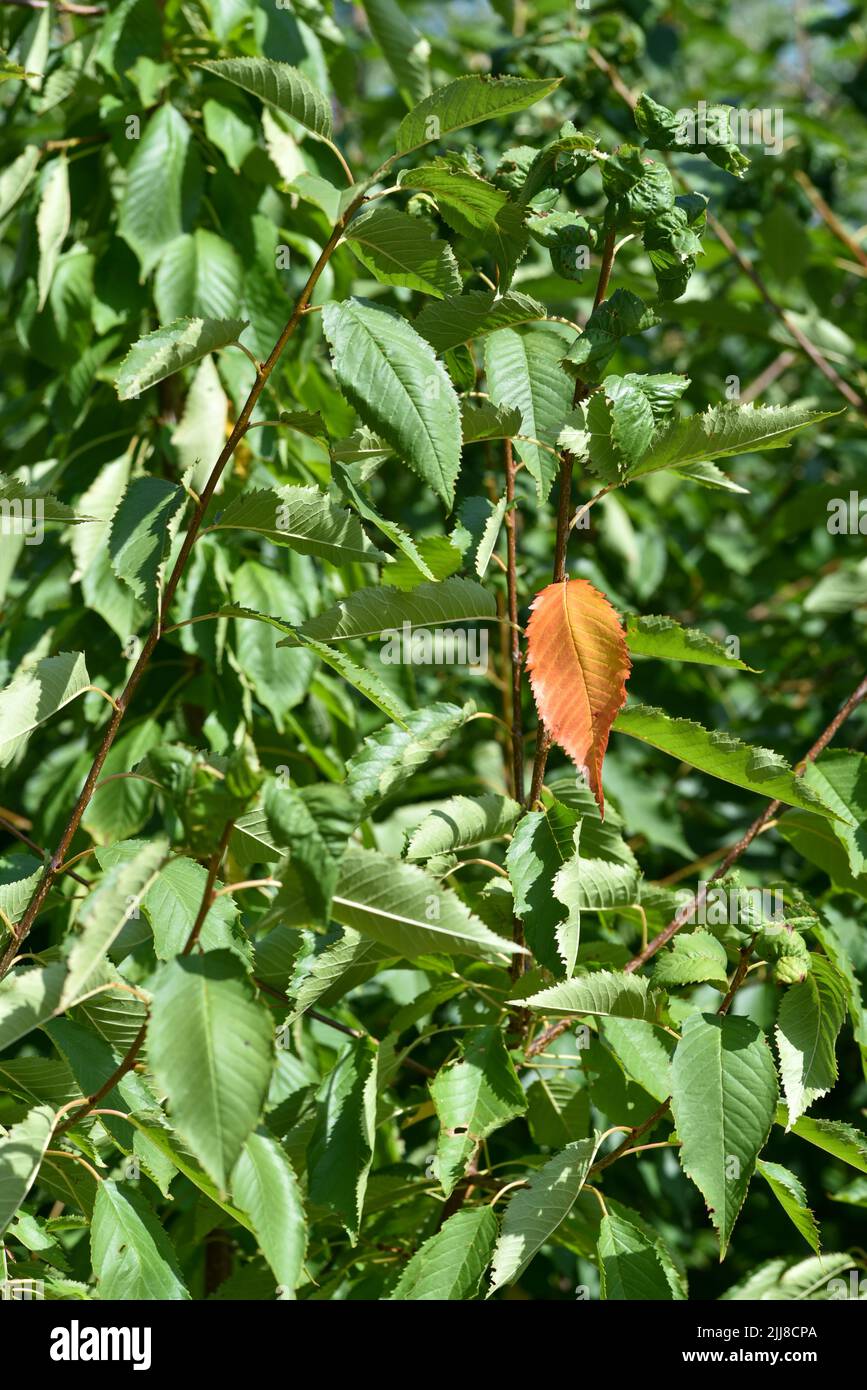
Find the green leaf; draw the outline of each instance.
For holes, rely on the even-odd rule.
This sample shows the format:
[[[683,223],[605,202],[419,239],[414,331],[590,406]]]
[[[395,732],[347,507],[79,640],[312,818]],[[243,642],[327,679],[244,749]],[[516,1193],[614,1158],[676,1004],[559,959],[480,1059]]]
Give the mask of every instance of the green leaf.
[[[625,620],[627,644],[631,653],[662,659],[724,667],[750,671],[755,670],[727,651],[725,646],[699,629],[684,627],[672,618],[659,615],[640,616],[628,613]]]
[[[364,9],[371,31],[385,58],[408,105],[423,99],[430,92],[430,44],[415,28],[396,0],[364,0]]]
[[[70,227],[71,209],[69,186],[68,163],[66,155],[62,154],[50,163],[43,182],[42,191],[36,222],[39,253],[39,261],[37,281],[38,296],[37,311],[42,312],[48,297],[61,249]]]
[[[165,864],[142,897],[141,907],[153,930],[153,948],[158,960],[169,960],[181,954],[195,922],[207,881],[207,871],[202,865],[187,857],[178,855]],[[199,936],[203,949],[209,951],[234,945],[232,927],[238,913],[231,896],[219,896],[209,910]],[[98,859],[102,867],[110,872],[115,864],[130,862],[138,856],[147,842],[133,839],[98,850]],[[219,879],[214,882],[217,889],[223,886]]]
[[[89,515],[77,516],[72,508],[61,502],[37,484],[28,484],[17,478],[0,473],[0,503],[6,503],[1,512],[3,527],[2,536],[35,533],[42,522],[71,523],[89,523],[92,519]],[[41,503],[36,515],[36,508],[29,514],[25,505],[28,501]],[[20,508],[14,504],[21,502]]]
[[[438,748],[472,717],[476,706],[469,701],[464,707],[445,703],[434,703],[407,716],[405,728],[399,729],[389,725],[366,737],[362,746],[347,762],[347,787],[368,812],[378,802],[401,786],[432,757]]]
[[[140,263],[142,280],[150,273],[166,248],[189,229],[198,199],[198,182],[201,176],[189,125],[173,104],[160,105],[151,117],[127,168],[126,188],[119,201],[118,232],[135,253]]]
[[[810,953],[811,968],[803,981],[788,987],[781,1000],[775,1033],[780,1060],[780,1073],[788,1111],[790,1128],[813,1103],[833,1087],[837,1079],[836,1043],[846,1012],[846,985],[843,976],[827,958],[817,953]]]
[[[497,1217],[488,1204],[457,1212],[446,1220],[441,1229],[420,1247],[404,1269],[398,1282],[389,1296],[390,1300],[423,1301],[471,1301],[477,1296],[482,1277],[491,1257],[498,1234]]]
[[[506,193],[468,169],[445,163],[405,171],[400,177],[401,187],[423,190],[431,194],[436,200],[441,216],[458,235],[479,242],[493,258],[498,268],[500,287],[507,289],[512,279],[516,266],[526,251],[529,235],[525,225],[526,209],[509,200]]]
[[[671,1093],[671,1055],[674,1045],[670,1036],[646,1021],[621,1018],[606,1018],[602,1026],[603,1036],[630,1077],[659,1102],[667,1100]]]
[[[332,1003],[376,973],[384,961],[394,959],[394,952],[348,928],[338,940],[324,943],[319,937],[314,954],[304,957],[286,988],[295,1001],[291,1020],[299,1017],[319,1000]]]
[[[558,950],[565,966],[567,977],[573,973],[579,945],[581,913],[587,911],[606,911],[634,904],[639,896],[639,873],[632,865],[581,856],[580,837],[576,830],[575,853],[556,874],[552,884],[553,896],[568,909],[568,917],[556,929]]]
[[[344,857],[332,907],[334,919],[392,949],[395,954],[409,959],[432,952],[489,957],[521,951],[515,944],[491,931],[468,909],[457,895],[416,866],[395,861],[376,851],[350,847]]]
[[[323,1084],[318,1100],[316,1124],[307,1149],[310,1202],[327,1208],[338,1216],[354,1244],[358,1236],[374,1145],[379,1047],[372,1038],[362,1037],[351,1041],[338,1058]]]
[[[257,143],[257,129],[251,115],[236,108],[210,98],[202,104],[203,122],[206,136],[222,153],[234,173],[239,173],[242,165]]]
[[[321,138],[330,140],[333,133],[331,107],[326,97],[309,82],[302,72],[287,63],[255,57],[203,61],[195,64],[208,72],[230,82],[284,112]]]
[[[659,322],[658,317],[633,292],[620,288],[592,312],[581,334],[564,357],[563,363],[565,370],[588,382],[601,381],[605,368],[624,337],[646,330]]]
[[[838,838],[846,849],[852,874],[856,876],[867,873],[867,754],[843,749],[832,749],[824,752],[818,761],[808,763],[804,773],[804,779],[826,805],[832,808],[847,824],[835,823],[833,827]]]
[[[682,108],[675,113],[655,101],[646,93],[642,93],[635,107],[634,116],[637,127],[647,138],[647,148],[659,150],[678,149],[683,152],[704,154],[716,165],[737,177],[742,177],[751,162],[735,143],[722,137],[731,129],[731,117],[737,117],[737,109],[723,104],[702,104],[697,111]],[[690,142],[687,135],[691,132],[695,138]]]
[[[517,409],[505,406],[495,406],[489,402],[484,402],[480,405],[473,405],[465,399],[461,405],[461,414],[463,438],[464,444],[493,439],[513,438],[521,431],[521,412]],[[505,510],[505,497],[500,502]]]
[[[456,260],[449,244],[437,238],[424,220],[384,206],[373,209],[351,222],[344,239],[360,260],[381,283],[407,287],[441,299],[460,292],[461,280]]]
[[[699,929],[689,933],[681,932],[674,938],[671,948],[657,955],[653,973],[653,983],[664,987],[708,981],[726,988],[728,968],[725,948],[710,932]]]
[[[672,1111],[681,1145],[679,1152],[682,1168],[704,1196],[713,1225],[719,1233],[721,1259],[724,1255],[758,1158],[768,1136],[776,1111],[778,1088],[773,1060],[761,1030],[748,1018],[695,1013],[687,1019],[672,1061]]]
[[[159,262],[154,285],[154,298],[160,320],[165,325],[183,318],[198,317],[207,320],[227,320],[236,317],[239,308],[242,267],[240,260],[230,243],[212,232],[198,227],[192,234],[180,236],[169,245]]]
[[[412,110],[401,122],[396,135],[396,150],[398,154],[406,154],[432,141],[440,141],[456,130],[493,118],[522,110],[547,96],[555,90],[562,79],[542,80],[507,77],[493,78],[473,75],[463,77],[435,91]]]
[[[817,411],[803,403],[769,407],[728,402],[686,419],[677,421],[657,437],[639,463],[628,470],[628,478],[637,478],[662,469],[677,469],[694,464],[744,453],[786,447],[797,432],[833,417],[838,411]]]
[[[87,690],[89,686],[89,678],[83,654],[67,652],[44,658],[19,673],[0,693],[0,767],[7,766],[23,746],[29,733]]]
[[[820,1252],[820,1234],[816,1220],[807,1203],[806,1192],[797,1177],[788,1169],[775,1163],[771,1163],[760,1159],[757,1164],[757,1173],[766,1180],[776,1198],[797,1229],[818,1256]]]
[[[542,1071],[539,1078],[527,1088],[527,1121],[534,1142],[555,1150],[564,1147],[575,1139],[586,1137],[590,1126],[590,1110],[589,1089],[575,1080],[573,1075],[559,1075]]]
[[[158,721],[152,718],[142,718],[116,740],[104,763],[100,777],[100,784],[82,818],[82,826],[95,840],[109,843],[129,838],[139,833],[150,817],[153,807],[155,789],[151,783],[124,775],[136,767],[162,739],[163,732]]]
[[[812,1144],[862,1172],[867,1174],[867,1137],[862,1132],[843,1122],[801,1116],[791,1127],[792,1132]],[[776,1119],[779,1124],[789,1127],[785,1107],[780,1107]]]
[[[265,791],[265,808],[269,827],[274,843],[288,852],[288,861],[279,871],[283,886],[274,901],[285,925],[327,927],[341,860],[348,840],[361,817],[361,809],[344,786],[316,785],[299,789],[272,784]]]
[[[0,983],[0,1052],[50,1018],[58,1008],[66,970],[65,965],[57,962],[47,966],[13,970]]]
[[[240,963],[227,951],[212,951],[200,956],[179,957],[164,965],[155,980],[148,1038],[150,1064],[159,1088],[167,1094],[172,1122],[204,1168],[223,1191],[228,1188],[229,1176],[258,1120],[270,1080],[273,1057],[272,1025],[267,1009],[256,999]]]
[[[595,1132],[592,1137],[570,1144],[529,1177],[528,1186],[515,1192],[509,1203],[493,1258],[491,1293],[504,1285],[518,1280],[542,1246],[552,1237],[571,1209],[583,1186],[594,1160],[600,1138]]]
[[[120,1117],[135,1112],[153,1112],[157,1106],[155,1097],[141,1076],[134,1072],[130,1072],[120,1078],[101,1099],[105,1109],[122,1113],[101,1116],[100,1121],[122,1153],[129,1155],[135,1150],[147,1172],[165,1193],[177,1171],[159,1150],[155,1150],[146,1137],[136,1135],[129,1120]],[[116,1073],[121,1064],[122,1052],[81,1022],[65,1017],[55,1019],[44,1025],[45,1031],[74,1077],[78,1095],[87,1096],[99,1091],[105,1081]]]
[[[297,637],[287,638],[279,645],[294,645],[296,641],[330,643],[373,637],[400,639],[403,633],[411,633],[416,629],[489,619],[496,615],[496,602],[493,594],[474,581],[463,578],[451,578],[438,583],[425,583],[407,592],[385,586],[356,590],[331,608],[302,624],[297,630]]]
[[[608,1300],[641,1301],[671,1301],[674,1295],[655,1244],[635,1224],[618,1215],[609,1213],[603,1217],[600,1227],[597,1249],[600,1273],[600,1296]]]
[[[545,307],[531,296],[509,289],[504,295],[486,291],[471,291],[425,305],[414,320],[414,327],[434,348],[439,356],[452,349],[501,329],[514,327],[547,318]]]
[[[247,1139],[232,1176],[232,1196],[251,1220],[261,1249],[278,1282],[283,1299],[291,1295],[301,1281],[306,1243],[306,1223],[304,1209],[294,1171],[283,1149],[273,1136],[261,1130]]]
[[[311,639],[305,639],[305,645],[357,689],[378,708],[403,727],[408,711],[404,700],[370,669],[352,660],[347,653]]]
[[[497,793],[487,793],[477,798],[453,797],[432,810],[411,836],[407,849],[407,860],[427,859],[434,855],[465,849],[495,838],[500,838],[510,831],[521,812],[520,806],[510,798]]]
[[[6,1230],[34,1182],[51,1138],[55,1121],[55,1111],[51,1106],[43,1105],[30,1110],[25,1119],[12,1126],[0,1140],[0,1234]]]
[[[545,1014],[566,1016],[595,1015],[642,1019],[652,1022],[657,1019],[661,996],[648,990],[647,981],[642,977],[609,971],[595,971],[589,974],[574,977],[567,981],[541,991],[522,1000],[524,1004]]]
[[[485,367],[490,394],[495,404],[519,409],[521,413],[521,435],[527,437],[516,440],[515,449],[536,482],[539,502],[546,499],[560,467],[556,448],[560,430],[572,407],[574,385],[562,367],[568,331],[558,324],[545,324],[524,329],[504,328],[488,336],[485,345]]]
[[[773,799],[832,818],[833,814],[775,752],[746,744],[728,733],[705,730],[702,726],[687,719],[677,719],[654,707],[637,705],[625,707],[615,719],[614,730],[644,742],[711,776],[753,792],[769,800]]]
[[[344,302],[327,304],[323,311],[323,328],[331,348],[334,372],[345,396],[356,407],[364,423],[381,435],[451,509],[460,463],[461,438],[458,400],[445,368],[437,359],[429,343],[396,313],[355,298]]]
[[[112,519],[108,548],[114,574],[128,586],[137,599],[153,611],[156,605],[159,572],[170,543],[170,527],[186,500],[183,488],[163,478],[139,477],[130,482]]]
[[[139,848],[134,858],[113,866],[86,899],[78,918],[79,935],[74,939],[67,961],[68,970],[60,1002],[60,1009],[64,1010],[87,992],[91,983],[101,984],[100,967],[111,946],[129,919],[136,914],[142,898],[157,878],[168,852],[168,840],[158,837]]]
[[[37,144],[29,144],[0,174],[0,219],[5,219],[14,208],[34,179],[43,152]]]
[[[43,862],[32,855],[16,853],[0,859],[0,911],[7,922],[14,925],[20,920],[26,910],[43,873]]]
[[[100,1298],[104,1300],[143,1301],[175,1301],[189,1299],[190,1295],[183,1282],[172,1245],[151,1207],[134,1186],[107,1179],[98,1185],[91,1232],[91,1254]]]
[[[561,950],[569,939],[577,950],[577,930],[570,926],[565,902],[553,894],[553,878],[576,851],[575,837],[581,822],[575,812],[558,803],[544,812],[530,811],[518,822],[506,854],[506,864],[513,889],[515,914],[523,923],[527,942],[538,962],[555,973],[563,974],[564,962]]]
[[[335,505],[327,495],[314,487],[286,486],[281,488],[259,489],[239,494],[217,517],[208,529],[258,532],[273,544],[284,545],[300,553],[315,555],[336,565],[363,562],[372,563],[386,558],[374,547],[354,513]]]
[[[344,468],[341,472],[341,481],[347,494],[362,517],[381,531],[397,548],[415,571],[414,583],[417,584],[422,577],[432,581],[446,576],[436,574],[427,563],[421,550],[410,535],[397,523],[383,517],[370,503],[355,484],[348,470]],[[408,582],[406,587],[414,587]]]
[[[259,701],[271,714],[278,729],[284,729],[287,714],[303,700],[308,690],[316,663],[314,654],[308,651],[279,649],[270,624],[245,618],[235,618],[235,648],[243,680],[249,682]],[[304,617],[304,609],[299,603],[297,586],[287,577],[257,561],[251,560],[239,566],[232,576],[232,595],[243,609],[260,611],[299,621]]]
[[[526,1096],[504,1042],[499,1025],[491,1025],[471,1032],[459,1058],[441,1068],[431,1083],[430,1090],[440,1125],[435,1170],[446,1196],[450,1195],[480,1143],[495,1131],[527,1110]]]
[[[177,320],[146,335],[133,344],[120,366],[115,384],[119,400],[136,399],[141,392],[215,351],[237,340],[247,324],[243,319],[210,319],[192,318]]]

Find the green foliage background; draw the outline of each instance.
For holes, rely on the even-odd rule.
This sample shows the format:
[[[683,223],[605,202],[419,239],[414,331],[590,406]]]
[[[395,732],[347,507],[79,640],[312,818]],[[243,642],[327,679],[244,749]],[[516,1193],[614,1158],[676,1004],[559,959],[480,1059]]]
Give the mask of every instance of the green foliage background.
[[[0,534],[0,904],[4,949],[61,834],[153,619],[191,507],[350,197],[344,160],[360,185],[393,154],[395,130],[430,91],[471,73],[536,80],[537,99],[401,158],[367,193],[392,187],[399,170],[449,168],[377,200],[332,254],[225,475],[70,853],[84,882],[60,875],[0,994],[0,1213],[4,1280],[39,1280],[49,1298],[479,1298],[506,1210],[527,1256],[522,1262],[499,1238],[495,1297],[570,1299],[828,1295],[824,1280],[861,1262],[866,1155],[863,710],[856,710],[832,745],[853,755],[826,764],[845,818],[785,809],[741,860],[742,883],[784,886],[788,918],[803,930],[804,958],[757,923],[756,967],[738,991],[724,1031],[733,1066],[713,1059],[720,1025],[710,1022],[753,929],[706,945],[707,961],[680,977],[671,961],[643,973],[665,1002],[587,1006],[588,1048],[567,1031],[529,1064],[521,1009],[507,1008],[512,908],[503,866],[522,892],[503,725],[464,707],[508,721],[508,629],[491,621],[487,676],[446,665],[382,664],[377,640],[329,646],[331,619],[310,622],[362,588],[397,587],[391,608],[370,598],[369,633],[398,626],[415,598],[423,624],[505,612],[505,574],[476,560],[484,523],[504,560],[503,447],[499,437],[464,443],[454,509],[448,475],[452,389],[478,404],[497,378],[497,350],[482,338],[407,369],[444,380],[426,448],[395,446],[396,397],[373,385],[343,304],[409,321],[490,282],[541,302],[536,391],[557,395],[560,364],[592,310],[606,206],[599,169],[562,164],[531,202],[536,235],[526,240],[520,191],[533,155],[556,140],[565,121],[609,151],[642,143],[622,87],[674,110],[703,101],[782,111],[786,142],[779,156],[748,147],[739,177],[697,154],[673,151],[672,166],[727,230],[759,286],[709,229],[689,281],[661,294],[648,253],[656,220],[631,223],[621,207],[612,286],[652,305],[660,321],[617,344],[604,372],[688,377],[678,416],[720,407],[738,392],[761,407],[801,403],[813,424],[771,453],[747,436],[719,466],[737,487],[701,485],[670,468],[616,488],[569,538],[568,569],[605,593],[620,614],[662,614],[727,641],[750,670],[635,655],[629,696],[798,763],[861,679],[867,565],[861,536],[828,529],[828,504],[858,491],[864,465],[864,5],[799,11],[784,4],[360,5],[124,0],[103,15],[0,10],[9,74],[0,86],[1,499],[44,500],[43,544]],[[544,818],[570,855],[576,820],[583,836],[575,865],[583,911],[577,975],[564,982],[550,915],[554,866],[549,855],[524,921],[533,969],[523,992],[599,988],[624,998],[622,966],[672,916],[674,885],[691,889],[761,811],[761,757],[739,786],[615,730],[605,765],[605,826],[554,749]],[[552,575],[558,428],[544,420],[546,450],[517,441],[521,618]],[[771,1038],[787,1006],[790,1034],[816,1034],[827,1077],[797,1135],[777,1124]],[[671,1092],[668,1056],[679,1034],[675,1110],[685,1174],[674,1145],[605,1167],[601,1199],[580,1188],[596,1153],[589,1133],[641,1125]],[[739,1087],[754,1100],[733,1144],[745,1146],[743,1191],[721,1190],[734,1224],[725,1263],[701,1193],[714,1206],[714,1127]],[[129,347],[184,318],[248,322],[221,331],[150,387]],[[290,93],[295,119],[201,64],[234,56],[289,63],[321,97]],[[643,453],[629,434],[622,455],[577,465],[574,503],[625,479]],[[483,177],[503,213],[487,228],[450,210],[448,179]],[[136,1069],[76,1123],[75,1098],[93,1096],[113,1074],[151,1013]],[[621,895],[580,877],[582,855],[630,877]],[[196,922],[215,861],[220,883],[274,879],[216,897]],[[597,234],[587,275],[573,276],[571,254],[589,225]],[[485,834],[429,838],[465,815],[486,816]],[[791,336],[793,322],[845,385],[843,394]],[[446,951],[425,928],[429,893],[440,901]],[[531,1008],[531,1040],[557,1011],[549,997]],[[274,522],[279,498],[290,504],[294,542]],[[418,753],[403,759],[400,725],[409,720]],[[555,1219],[555,1178],[576,1200]],[[554,238],[541,212],[574,214]],[[816,191],[855,249],[816,210]]]

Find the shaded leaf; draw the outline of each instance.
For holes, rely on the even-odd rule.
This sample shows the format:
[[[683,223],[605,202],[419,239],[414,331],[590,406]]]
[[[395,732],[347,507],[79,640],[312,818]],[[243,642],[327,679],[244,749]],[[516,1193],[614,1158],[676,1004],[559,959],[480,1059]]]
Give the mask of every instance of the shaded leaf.
[[[431,1083],[431,1094],[440,1124],[435,1165],[435,1172],[447,1197],[451,1193],[481,1141],[527,1109],[526,1097],[498,1026],[481,1027],[470,1034],[459,1058],[441,1068]]]
[[[120,366],[115,383],[120,400],[136,399],[142,391],[236,340],[247,325],[245,319],[223,319],[181,318],[140,338],[130,349]]]
[[[225,1191],[233,1168],[258,1121],[269,1082],[273,1057],[272,1027],[267,1010],[256,999],[239,962],[227,951],[212,951],[200,956],[179,957],[165,964],[155,980],[149,1031],[149,1062],[159,1087],[167,1094],[172,1123],[218,1186]]]
[[[530,1176],[527,1187],[515,1192],[506,1210],[499,1239],[494,1253],[490,1294],[504,1285],[518,1280],[541,1247],[552,1237],[571,1209],[583,1186],[595,1157],[600,1137],[595,1135],[569,1145]]]
[[[498,1232],[497,1217],[488,1204],[457,1212],[448,1218],[436,1234],[423,1243],[404,1269],[389,1298],[393,1300],[418,1301],[469,1301],[476,1297],[483,1274],[490,1260]]]

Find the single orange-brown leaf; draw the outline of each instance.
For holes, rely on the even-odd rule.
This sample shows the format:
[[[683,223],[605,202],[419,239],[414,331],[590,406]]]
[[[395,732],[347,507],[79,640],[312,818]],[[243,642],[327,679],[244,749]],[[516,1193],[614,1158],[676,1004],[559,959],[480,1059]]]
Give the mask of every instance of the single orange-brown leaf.
[[[528,669],[538,713],[551,736],[583,771],[604,817],[604,803],[601,772],[611,726],[625,699],[625,684],[631,668],[624,632],[617,614],[603,594],[582,578],[549,585],[535,597],[527,629]]]

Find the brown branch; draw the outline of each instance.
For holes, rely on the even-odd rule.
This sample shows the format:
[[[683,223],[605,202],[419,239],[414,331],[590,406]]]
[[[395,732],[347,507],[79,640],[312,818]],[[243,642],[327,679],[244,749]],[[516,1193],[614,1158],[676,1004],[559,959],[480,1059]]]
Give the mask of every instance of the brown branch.
[[[663,1118],[669,1109],[670,1098],[667,1098],[644,1122],[630,1130],[624,1142],[615,1150],[596,1162],[588,1172],[588,1179],[600,1173],[617,1160],[635,1148],[638,1139],[651,1130],[659,1120]]]
[[[244,435],[257,402],[287,343],[295,332],[310,298],[348,223],[364,201],[364,193],[359,193],[336,224],[317,261],[275,346],[257,376],[229,437],[214,466],[192,516],[176,562],[166,586],[156,621],[144,644],[138,660],[116,705],[78,799],[59,843],[0,963],[0,979],[5,975],[16,957],[21,944],[29,933],[65,858],[93,793],[106,759],[114,743],[126,711],[133,698],[166,625],[166,617],[187,564],[209,503],[226,466]]]
[[[212,855],[209,863],[206,880],[197,916],[181,954],[185,956],[191,953],[199,938],[202,929],[216,897],[215,888],[216,879],[234,827],[234,821],[230,819],[225,825],[217,848]]]
[[[781,807],[781,801],[775,800],[770,803],[739,840],[729,851],[718,867],[689,903],[680,910],[662,932],[648,944],[641,953],[630,961],[624,969],[628,973],[636,971],[671,939],[685,922],[694,916],[695,910],[705,901],[710,884],[724,875],[741,856],[760,832]],[[801,775],[808,763],[815,761],[841,726],[867,695],[867,678],[864,678],[853,693],[841,708],[795,769],[796,775]]]
[[[774,299],[759,273],[739,249],[731,236],[715,216],[708,214],[708,224],[744,274],[751,281],[770,310],[774,313],[803,352],[849,404],[867,416],[867,404],[861,397],[837,371],[802,331],[786,310]]]
[[[727,992],[721,1003],[717,1012],[719,1016],[725,1016],[737,992],[747,975],[751,956],[754,948],[758,933],[754,933],[749,942],[741,949],[738,964]]]
[[[863,248],[846,229],[805,172],[797,168],[794,172],[794,177],[804,191],[813,206],[833,233],[863,267],[867,267],[867,253]]]
[[[118,1083],[134,1066],[145,1039],[147,1028],[147,1020],[141,1026],[132,1044],[116,1069],[101,1086],[81,1103],[83,1108],[75,1113],[55,1131],[55,1138],[62,1135],[79,1122],[91,1111],[98,1106],[100,1101],[111,1092]]]
[[[44,860],[47,853],[34,841],[19,829],[9,820],[4,816],[0,814],[0,826]],[[91,885],[89,880],[70,869],[60,870],[67,873],[69,877],[88,889]]]

